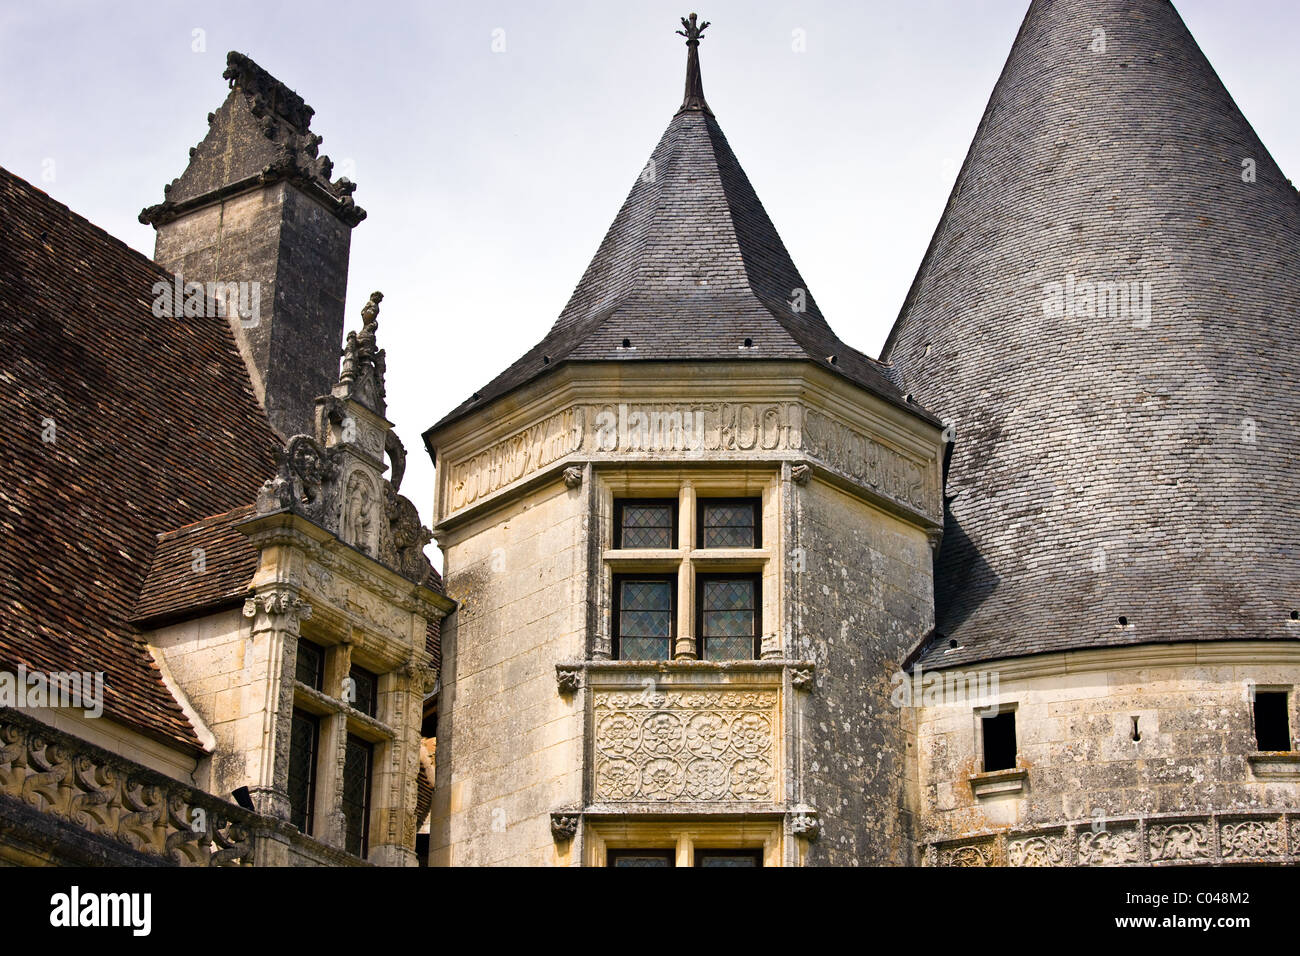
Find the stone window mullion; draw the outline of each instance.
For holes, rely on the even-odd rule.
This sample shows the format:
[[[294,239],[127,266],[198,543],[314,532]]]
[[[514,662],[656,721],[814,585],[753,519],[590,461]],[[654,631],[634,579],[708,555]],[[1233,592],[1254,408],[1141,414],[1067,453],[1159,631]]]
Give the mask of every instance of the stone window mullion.
[[[678,547],[683,556],[678,571],[677,636],[674,659],[698,660],[698,648],[695,632],[695,575],[691,558],[696,538],[696,498],[694,486],[690,480],[685,480],[679,490],[678,517],[679,528]]]

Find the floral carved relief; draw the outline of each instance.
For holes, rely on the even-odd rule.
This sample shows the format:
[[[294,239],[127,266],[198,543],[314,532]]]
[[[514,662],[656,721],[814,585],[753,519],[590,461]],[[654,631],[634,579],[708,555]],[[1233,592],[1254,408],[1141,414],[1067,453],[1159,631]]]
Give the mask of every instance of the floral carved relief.
[[[595,696],[595,798],[601,802],[657,802],[678,799],[708,802],[771,802],[775,800],[774,739],[776,692],[661,691],[653,694],[597,692]]]

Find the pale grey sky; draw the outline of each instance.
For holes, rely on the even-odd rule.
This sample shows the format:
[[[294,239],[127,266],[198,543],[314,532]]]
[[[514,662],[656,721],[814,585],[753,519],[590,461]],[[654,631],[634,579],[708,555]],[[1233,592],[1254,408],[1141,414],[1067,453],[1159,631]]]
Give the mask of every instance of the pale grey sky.
[[[681,99],[686,51],[674,31],[689,2],[511,2],[370,4],[233,2],[6,3],[0,6],[0,163],[147,255],[153,252],[153,230],[135,221],[140,208],[162,200],[162,187],[181,172],[227,90],[221,75],[228,49],[245,52],[305,98],[337,172],[359,183],[355,198],[370,214],[353,235],[347,323],[352,329],[370,291],[385,292],[379,339],[388,352],[390,414],[411,454],[405,490],[429,521],[434,482],[419,434],[542,337],[564,304]],[[847,342],[877,355],[914,274],[1028,3],[1024,0],[947,0],[803,2],[712,0],[697,11],[713,24],[700,47],[705,91],[718,120],[829,321]],[[1176,5],[1241,108],[1287,175],[1299,171],[1300,5],[1293,0],[1183,0]],[[794,50],[795,30],[805,31],[806,51]],[[505,51],[492,50],[497,30],[504,31]]]

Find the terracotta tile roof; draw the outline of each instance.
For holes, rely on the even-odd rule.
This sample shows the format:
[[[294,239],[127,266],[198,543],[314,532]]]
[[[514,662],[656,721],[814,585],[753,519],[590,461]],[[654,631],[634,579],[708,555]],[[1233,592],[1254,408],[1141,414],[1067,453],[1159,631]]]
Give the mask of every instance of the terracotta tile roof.
[[[0,244],[0,313],[7,362],[0,374],[0,412],[7,423],[0,470],[0,668],[104,671],[106,715],[158,739],[195,752],[200,746],[192,728],[166,687],[131,618],[157,546],[156,535],[253,502],[261,482],[275,472],[278,441],[255,399],[225,318],[157,319],[151,311],[154,283],[172,278],[155,264],[9,172],[0,169],[0,219],[5,225],[5,241]],[[42,440],[45,419],[54,422],[54,442]]]
[[[258,552],[235,526],[255,516],[255,507],[245,506],[158,536],[158,544],[135,611],[136,624],[155,626],[182,616],[203,613],[236,603],[244,597],[258,563]]]

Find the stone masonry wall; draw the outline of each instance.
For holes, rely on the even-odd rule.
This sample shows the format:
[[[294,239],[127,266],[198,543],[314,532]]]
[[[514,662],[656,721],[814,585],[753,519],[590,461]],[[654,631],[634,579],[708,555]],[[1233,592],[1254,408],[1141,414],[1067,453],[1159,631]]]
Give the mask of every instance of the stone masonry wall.
[[[891,679],[910,650],[932,626],[931,550],[924,532],[816,480],[794,492],[793,540],[803,556],[804,570],[798,571],[798,558],[791,562],[793,655],[816,662],[816,688],[808,697],[797,767],[803,769],[804,799],[818,811],[822,824],[821,837],[810,845],[805,862],[810,865],[868,865],[914,863],[908,793],[909,740],[907,714],[891,704]]]
[[[584,657],[587,535],[583,488],[569,489],[558,479],[454,535],[454,543],[444,543],[447,591],[460,607],[443,625],[435,797],[430,823],[431,865],[549,865],[570,862],[571,848],[560,858],[550,828],[550,810],[582,801],[582,694],[563,697],[557,691],[555,663]]]
[[[994,703],[1015,704],[1019,766],[1028,769],[1023,792],[976,798],[969,778],[983,768],[976,714],[969,702],[920,707],[917,712],[920,788],[919,839],[947,840],[978,832],[1005,828],[1032,829],[1070,821],[1106,821],[1108,817],[1171,813],[1197,813],[1300,808],[1300,779],[1259,779],[1246,757],[1256,749],[1248,681],[1263,685],[1294,685],[1300,681],[1300,651],[1277,649],[1269,656],[1290,654],[1291,662],[1253,663],[1242,653],[1239,663],[1197,664],[1194,657],[1214,652],[1214,645],[1184,651],[1185,662],[1177,662],[1178,647],[1158,649],[1170,662],[1126,667],[1118,654],[1134,655],[1134,649],[1092,652],[1096,669],[1022,676],[1000,673]],[[1292,693],[1290,718],[1293,739],[1298,715]],[[1138,740],[1133,739],[1133,717],[1138,717]],[[998,674],[996,661],[984,669]]]

